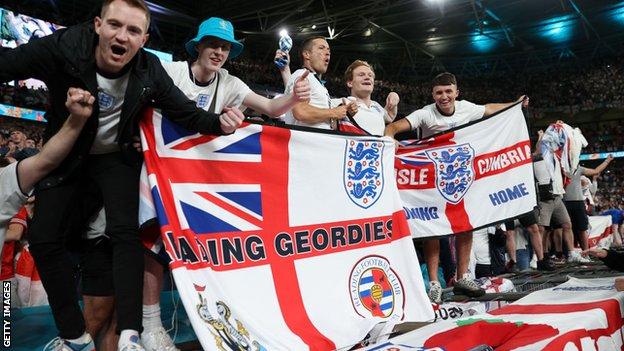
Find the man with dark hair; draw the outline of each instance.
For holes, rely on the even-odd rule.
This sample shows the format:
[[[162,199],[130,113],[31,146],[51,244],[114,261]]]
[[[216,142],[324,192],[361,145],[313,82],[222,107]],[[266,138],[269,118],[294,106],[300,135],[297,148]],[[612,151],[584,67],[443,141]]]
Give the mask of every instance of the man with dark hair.
[[[289,124],[305,126],[326,129],[336,129],[337,124],[336,121],[345,117],[349,110],[349,114],[354,115],[357,111],[357,105],[352,102],[346,102],[338,107],[332,108],[330,96],[321,77],[327,70],[330,59],[330,48],[328,42],[322,37],[314,37],[306,40],[303,44],[301,50],[301,57],[304,68],[297,70],[291,75],[285,90],[286,94],[292,93],[295,84],[303,77],[308,80],[310,87],[310,99],[296,104],[285,116],[285,122]]]
[[[570,182],[565,187],[565,192],[562,199],[570,217],[572,230],[574,237],[579,243],[582,250],[588,250],[588,237],[589,221],[585,205],[581,182],[581,177],[584,176],[590,177],[599,175],[603,171],[604,171],[613,159],[613,157],[610,153],[607,158],[595,169],[584,167],[579,165],[575,171],[570,176]]]
[[[457,127],[478,119],[489,116],[520,101],[524,101],[523,107],[528,105],[528,98],[521,96],[516,102],[504,103],[492,103],[484,105],[477,105],[464,100],[456,100],[459,94],[456,77],[452,74],[445,72],[436,76],[432,82],[432,96],[435,102],[411,113],[405,118],[394,122],[388,125],[385,130],[385,135],[395,138],[395,134],[421,128],[423,138]],[[468,269],[472,244],[472,232],[456,234],[457,258],[457,281],[454,286],[453,293],[477,297],[483,295],[485,291],[470,279]],[[425,240],[425,256],[431,284],[429,292],[429,296],[432,302],[437,303],[441,302],[442,290],[437,275],[439,264],[440,243],[437,238]]]
[[[68,157],[52,174],[37,185],[36,204],[37,212],[32,222],[30,236],[31,251],[39,270],[59,332],[59,337],[48,345],[49,350],[93,350],[93,343],[89,334],[85,332],[85,323],[78,303],[71,263],[65,250],[63,222],[73,209],[71,199],[85,188],[95,184],[101,192],[106,213],[106,233],[111,239],[113,255],[113,271],[120,351],[143,350],[139,342],[142,314],[143,248],[138,235],[138,195],[141,156],[132,145],[138,135],[138,123],[142,110],[151,103],[162,109],[167,117],[189,130],[209,134],[230,134],[241,124],[244,117],[237,108],[227,109],[220,115],[201,110],[179,90],[165,72],[157,58],[141,49],[148,38],[149,11],[143,0],[106,0],[100,16],[94,18],[94,24],[84,24],[60,30],[51,35],[0,53],[0,82],[31,77],[44,81],[50,92],[51,109],[46,116],[48,122],[45,136],[49,137],[59,129],[68,114],[63,100],[69,87],[79,87],[97,97],[93,113]]]

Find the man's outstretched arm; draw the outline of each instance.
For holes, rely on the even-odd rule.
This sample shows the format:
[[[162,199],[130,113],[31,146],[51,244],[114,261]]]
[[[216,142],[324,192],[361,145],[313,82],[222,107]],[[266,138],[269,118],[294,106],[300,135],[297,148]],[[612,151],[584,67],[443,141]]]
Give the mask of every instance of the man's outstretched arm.
[[[89,92],[78,88],[70,88],[67,93],[66,106],[70,114],[62,127],[43,147],[41,152],[20,162],[17,170],[20,189],[25,193],[28,193],[36,183],[57,167],[66,157],[72,148],[87,120],[91,116],[95,99]]]
[[[499,111],[504,109],[521,101],[522,101],[522,107],[524,108],[528,107],[529,102],[529,98],[525,95],[523,95],[517,100],[512,102],[506,103],[489,103],[485,105],[485,110],[484,117],[488,117],[494,114]]]

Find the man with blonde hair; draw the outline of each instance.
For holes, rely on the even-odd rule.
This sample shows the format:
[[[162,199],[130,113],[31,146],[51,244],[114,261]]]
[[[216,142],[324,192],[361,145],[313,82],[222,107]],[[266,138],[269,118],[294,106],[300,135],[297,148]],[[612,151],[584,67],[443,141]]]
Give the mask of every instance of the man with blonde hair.
[[[372,135],[383,135],[386,124],[392,122],[396,116],[399,100],[398,94],[394,92],[390,92],[387,97],[385,107],[383,107],[377,102],[371,99],[375,81],[375,74],[373,68],[368,62],[361,60],[356,60],[349,65],[345,72],[344,79],[347,86],[350,90],[350,95],[347,99],[353,101],[357,106],[357,112],[352,116],[348,116],[348,123],[340,123],[340,130],[357,132],[358,128]],[[351,125],[355,126],[356,130],[351,130]],[[336,98],[332,101],[336,102]]]

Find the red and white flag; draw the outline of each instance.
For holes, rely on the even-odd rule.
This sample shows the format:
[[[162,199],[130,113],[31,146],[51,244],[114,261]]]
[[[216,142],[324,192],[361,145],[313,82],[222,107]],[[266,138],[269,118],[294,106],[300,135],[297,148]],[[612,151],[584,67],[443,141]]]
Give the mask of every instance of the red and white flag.
[[[536,206],[536,201],[530,142],[520,103],[497,114],[428,138],[399,147],[395,161],[396,179],[406,215],[413,237],[427,237],[469,231],[529,212]]]
[[[612,216],[588,216],[589,225],[588,240],[588,244],[590,248],[598,246],[601,247],[608,248],[611,244],[613,240],[612,235]]]
[[[213,350],[332,350],[357,344],[380,322],[425,321],[435,318],[428,300],[393,176],[393,144],[388,138],[354,137],[301,131],[246,123],[232,135],[217,137],[188,133],[154,112],[142,121],[142,138],[149,183],[174,278],[188,315],[203,348]]]
[[[611,351],[624,349],[622,333],[623,326],[624,294],[615,290],[614,278],[582,279],[570,278],[570,280],[556,287],[535,292],[513,303],[485,314],[476,315],[434,323],[366,349],[368,351],[398,351],[402,350],[447,351],[484,350],[489,349],[515,351]],[[479,348],[486,345],[492,348]]]

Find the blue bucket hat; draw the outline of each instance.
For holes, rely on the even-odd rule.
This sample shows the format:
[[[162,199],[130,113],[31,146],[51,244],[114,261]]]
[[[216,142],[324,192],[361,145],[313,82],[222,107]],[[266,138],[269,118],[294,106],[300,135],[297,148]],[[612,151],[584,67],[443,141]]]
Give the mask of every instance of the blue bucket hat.
[[[195,38],[186,43],[185,47],[187,51],[193,59],[197,58],[198,54],[196,47],[203,38],[207,36],[213,36],[231,43],[231,49],[228,58],[233,59],[240,55],[243,49],[243,44],[238,41],[234,38],[234,32],[233,25],[229,21],[216,17],[211,17],[200,24],[197,35]]]

